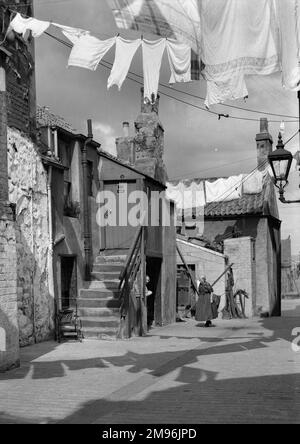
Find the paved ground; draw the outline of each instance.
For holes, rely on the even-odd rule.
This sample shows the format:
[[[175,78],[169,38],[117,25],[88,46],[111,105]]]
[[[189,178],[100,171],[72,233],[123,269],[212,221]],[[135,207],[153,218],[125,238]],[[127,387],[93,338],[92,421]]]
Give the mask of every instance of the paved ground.
[[[291,345],[293,328],[299,327],[300,337],[300,300],[284,301],[284,314],[282,318],[240,321],[216,321],[216,328],[204,329],[195,320],[153,330],[148,338],[138,338],[123,342],[113,341],[87,341],[83,343],[45,343],[22,350],[22,368],[0,375],[0,423],[96,423],[101,424],[174,423],[179,424],[198,423],[237,423],[241,422],[262,423],[300,423],[300,352],[293,351]]]

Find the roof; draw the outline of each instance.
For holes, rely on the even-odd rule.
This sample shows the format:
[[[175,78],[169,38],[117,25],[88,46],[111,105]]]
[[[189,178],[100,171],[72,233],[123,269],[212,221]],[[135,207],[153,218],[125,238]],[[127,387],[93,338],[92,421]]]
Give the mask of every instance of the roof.
[[[61,128],[71,133],[76,134],[76,130],[72,128],[72,126],[62,117],[50,112],[49,108],[45,106],[42,107],[40,106],[37,107],[36,117],[37,123],[39,127],[46,126],[53,126]]]
[[[262,192],[255,194],[243,194],[241,198],[228,201],[217,201],[205,205],[205,218],[214,218],[218,219],[227,217],[248,216],[246,215],[272,216],[279,219],[278,208],[274,186],[271,177],[267,174],[265,177]],[[182,181],[186,186],[190,186],[192,182],[200,183],[204,181],[213,182],[221,178],[227,178],[223,176],[221,177],[200,178],[183,180]],[[171,181],[172,184],[177,185],[180,181]]]
[[[210,218],[219,218],[235,216],[255,215],[264,216],[272,216],[278,219],[278,210],[275,192],[271,177],[267,174],[266,176],[262,192],[257,194],[245,194],[239,199],[228,201],[215,202],[207,204],[205,207],[205,217]]]
[[[114,162],[130,170],[143,176],[148,180],[155,183],[156,184],[163,188],[166,188],[166,185],[154,178],[146,174],[134,166],[127,163],[121,160],[115,156],[107,152],[102,150],[98,150],[99,155],[105,157],[105,158]]]

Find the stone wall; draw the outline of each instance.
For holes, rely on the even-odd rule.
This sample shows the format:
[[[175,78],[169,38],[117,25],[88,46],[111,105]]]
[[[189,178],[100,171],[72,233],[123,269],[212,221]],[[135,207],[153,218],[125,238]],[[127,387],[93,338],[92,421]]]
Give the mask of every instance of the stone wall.
[[[17,274],[18,314],[20,333],[20,345],[23,346],[48,339],[53,330],[54,300],[49,296],[48,273],[48,249],[50,244],[48,226],[47,175],[36,147],[31,140],[17,130],[8,128],[8,160],[9,182],[9,201],[15,205],[17,253]]]
[[[243,237],[245,238],[228,239],[224,241],[224,254],[229,258],[229,263],[233,263],[233,271],[235,283],[234,292],[240,289],[245,291],[249,294],[249,299],[246,299],[246,305],[245,310],[246,316],[250,318],[256,315],[256,265],[255,244],[253,239],[249,237]]]
[[[188,265],[195,265],[195,270],[196,280],[198,280],[205,275],[208,281],[213,284],[220,275],[225,271],[226,259],[225,255],[209,249],[181,240],[177,239],[177,243]],[[220,311],[224,308],[226,303],[225,292],[225,276],[223,276],[214,287],[214,293],[221,297]],[[182,262],[177,252],[177,265],[182,265]]]
[[[17,317],[17,304],[16,269],[16,253],[14,225],[12,221],[5,219],[3,213],[0,218],[0,371],[8,370],[19,365],[19,335]]]

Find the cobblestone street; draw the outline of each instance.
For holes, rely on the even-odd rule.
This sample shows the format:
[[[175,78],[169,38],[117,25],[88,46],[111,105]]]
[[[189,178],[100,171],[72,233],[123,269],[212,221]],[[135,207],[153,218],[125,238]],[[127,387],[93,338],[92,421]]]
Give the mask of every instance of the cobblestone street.
[[[66,343],[59,345],[53,342],[44,343],[22,350],[22,367],[0,376],[0,423],[88,423],[105,424],[124,423],[135,424],[174,423],[178,424],[197,423],[300,423],[300,353],[293,351],[291,346],[293,329],[300,326],[300,300],[288,300],[283,303],[284,312],[282,318],[235,321],[215,321],[215,328],[205,329],[193,320],[187,322],[152,330],[149,337],[120,342],[116,341],[86,341],[82,343]]]

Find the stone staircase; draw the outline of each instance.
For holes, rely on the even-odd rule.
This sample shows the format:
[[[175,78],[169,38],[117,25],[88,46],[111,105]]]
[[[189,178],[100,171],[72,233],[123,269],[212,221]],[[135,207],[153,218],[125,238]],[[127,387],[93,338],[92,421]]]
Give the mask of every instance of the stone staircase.
[[[96,260],[91,275],[91,281],[85,283],[84,288],[80,290],[78,301],[78,313],[81,319],[83,328],[83,334],[85,339],[104,339],[115,338],[120,324],[120,308],[119,297],[120,293],[118,289],[119,283],[119,276],[127,257],[124,253],[111,252],[113,253],[99,256]]]

